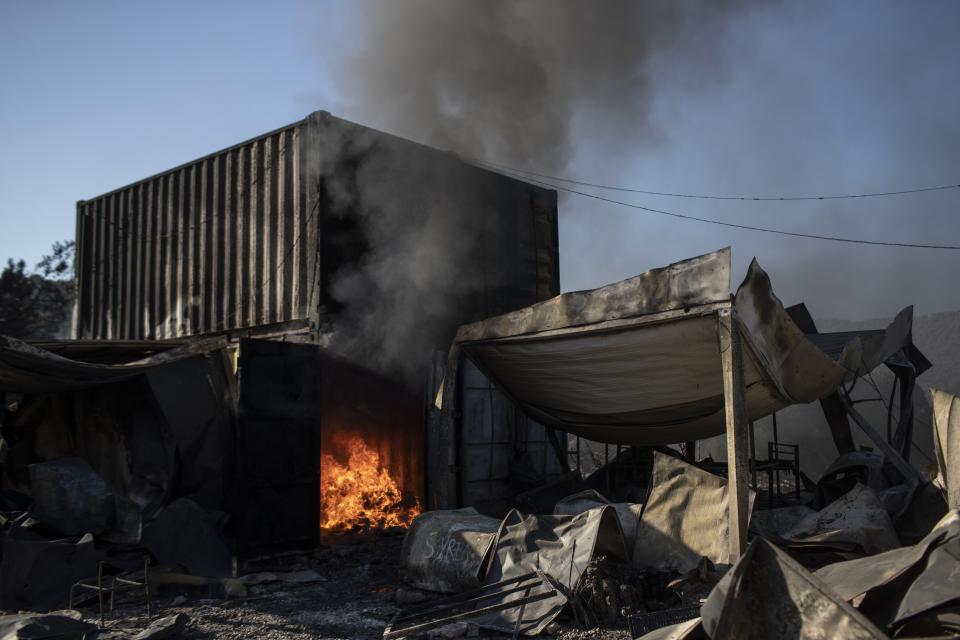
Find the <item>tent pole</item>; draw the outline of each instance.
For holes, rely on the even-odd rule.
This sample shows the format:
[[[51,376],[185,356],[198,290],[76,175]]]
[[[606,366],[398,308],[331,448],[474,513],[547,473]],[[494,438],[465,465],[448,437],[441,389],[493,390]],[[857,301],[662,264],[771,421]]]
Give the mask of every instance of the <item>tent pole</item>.
[[[744,381],[741,340],[734,321],[735,312],[732,307],[718,310],[718,327],[724,395],[728,473],[728,508],[731,563],[735,562],[746,549],[749,512],[748,485],[748,446],[745,414]]]

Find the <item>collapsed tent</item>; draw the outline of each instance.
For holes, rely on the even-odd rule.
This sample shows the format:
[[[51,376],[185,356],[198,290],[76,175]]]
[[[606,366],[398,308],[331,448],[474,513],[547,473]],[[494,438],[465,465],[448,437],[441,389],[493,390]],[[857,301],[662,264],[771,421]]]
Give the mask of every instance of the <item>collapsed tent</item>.
[[[186,496],[211,509],[224,509],[233,436],[232,409],[227,404],[234,382],[224,340],[211,340],[179,347],[125,364],[98,364],[66,358],[8,337],[0,336],[0,393],[17,394],[12,410],[6,407],[2,422],[3,436],[10,449],[3,466],[4,488],[30,494],[42,487],[47,495],[70,479],[95,473],[115,490],[149,513],[176,496]],[[79,467],[37,467],[41,464],[73,457],[81,459],[89,466],[86,473]],[[50,474],[49,482],[38,481]]]
[[[834,391],[846,377],[863,373],[883,362],[884,354],[910,340],[911,309],[904,310],[888,331],[864,341],[854,334],[846,336],[844,347],[831,356],[803,333],[774,294],[767,274],[753,260],[745,280],[730,299],[730,252],[727,248],[593,290],[568,293],[529,307],[460,327],[452,346],[440,405],[450,421],[454,412],[456,380],[460,355],[464,353],[527,413],[544,424],[595,441],[645,446],[705,439],[725,432],[724,391],[721,370],[722,312],[732,310],[732,325],[743,341],[744,417],[753,421],[791,404],[812,402]],[[817,339],[826,346],[830,341],[822,336]]]
[[[541,632],[563,609],[591,561],[598,556],[608,556],[622,562],[627,562],[628,552],[616,510],[611,505],[600,505],[575,514],[565,515],[525,515],[513,509],[501,521],[483,516],[471,509],[426,512],[419,516],[407,533],[401,559],[401,575],[411,586],[450,593],[462,593],[481,585],[491,589],[483,598],[484,607],[473,621],[480,626],[491,629],[535,635]],[[544,576],[545,583],[523,588],[498,589],[507,581],[520,582],[532,573]],[[536,600],[519,606],[531,594]]]
[[[0,607],[43,611],[67,606],[71,585],[97,574],[97,560],[105,558],[111,570],[126,570],[125,553],[149,553],[157,560],[202,575],[229,575],[233,555],[222,533],[225,515],[233,503],[234,408],[230,402],[235,384],[225,340],[208,340],[189,345],[149,346],[142,355],[120,342],[119,354],[111,354],[113,343],[103,343],[98,352],[110,363],[75,360],[0,335],[0,431],[6,452],[0,468],[0,504],[18,516],[7,531],[0,573]],[[121,357],[132,362],[116,364]]]

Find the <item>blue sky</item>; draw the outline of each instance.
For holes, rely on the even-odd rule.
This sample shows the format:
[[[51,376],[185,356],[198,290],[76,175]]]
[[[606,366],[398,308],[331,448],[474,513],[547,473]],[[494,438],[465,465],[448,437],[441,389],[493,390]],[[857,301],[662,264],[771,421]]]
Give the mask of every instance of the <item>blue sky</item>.
[[[364,27],[371,5],[346,2],[7,2],[0,4],[0,256],[36,261],[54,241],[73,236],[75,200],[90,197],[296,120],[317,108],[417,139],[430,139],[425,132],[405,127],[393,103],[363,100],[345,74],[361,71],[350,56],[377,48]],[[852,2],[758,3],[726,24],[715,50],[700,51],[701,40],[683,36],[659,46],[642,62],[651,93],[642,131],[608,130],[601,113],[579,112],[573,120],[573,153],[563,172],[592,180],[669,191],[767,195],[854,192],[960,182],[960,2]],[[732,244],[737,279],[753,255],[766,266],[786,303],[805,299],[816,315],[855,318],[891,316],[901,306],[915,302],[920,313],[960,309],[960,252],[937,252],[818,243],[659,218],[571,196],[561,196],[561,275],[564,289],[592,287],[693,255]],[[626,197],[636,203],[735,222],[873,239],[960,244],[960,192],[829,203],[765,204],[709,202]],[[724,60],[703,73],[705,58]]]
[[[315,42],[321,13],[315,3],[161,2],[3,2],[0,10],[0,118],[4,151],[0,156],[0,214],[5,232],[0,236],[0,257],[23,257],[34,262],[56,240],[73,236],[75,202],[101,193],[293,121],[326,104],[332,89],[324,75],[324,61]],[[337,20],[335,11],[323,19]]]

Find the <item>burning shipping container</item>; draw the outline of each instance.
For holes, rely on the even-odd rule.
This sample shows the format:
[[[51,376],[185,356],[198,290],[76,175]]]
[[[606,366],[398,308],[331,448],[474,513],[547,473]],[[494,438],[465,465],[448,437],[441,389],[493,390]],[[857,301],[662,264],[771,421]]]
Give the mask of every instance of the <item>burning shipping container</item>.
[[[431,501],[426,486],[437,463],[425,426],[424,399],[434,352],[446,349],[459,325],[536,303],[559,293],[556,193],[473,166],[455,156],[317,112],[301,121],[77,205],[77,296],[73,335],[80,340],[159,340],[193,338],[217,334],[245,340],[240,348],[236,510],[241,546],[249,551],[316,538],[319,520],[325,533],[405,524]],[[472,435],[463,441],[489,451],[491,462],[464,464],[464,503],[479,502],[477,490],[493,504],[508,490],[499,460],[527,444],[500,441],[526,437],[527,428],[489,424],[489,447]],[[420,288],[402,290],[406,283],[356,275],[398,247],[386,265],[416,265]],[[342,296],[343,285],[360,281],[361,295]]]

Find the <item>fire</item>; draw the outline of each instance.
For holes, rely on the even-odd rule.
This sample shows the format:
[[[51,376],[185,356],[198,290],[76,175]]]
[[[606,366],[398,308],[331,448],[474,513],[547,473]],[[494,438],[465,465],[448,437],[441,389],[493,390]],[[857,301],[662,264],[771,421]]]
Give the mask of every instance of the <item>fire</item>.
[[[422,510],[419,500],[406,500],[396,482],[381,465],[379,455],[367,446],[361,437],[353,435],[337,439],[337,444],[349,454],[346,466],[342,464],[333,456],[325,453],[321,457],[321,529],[325,531],[349,531],[400,526],[407,527]]]

